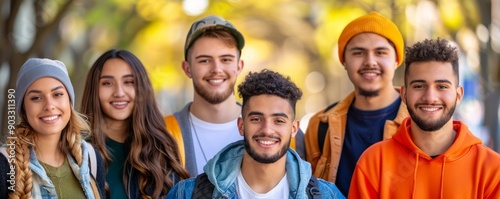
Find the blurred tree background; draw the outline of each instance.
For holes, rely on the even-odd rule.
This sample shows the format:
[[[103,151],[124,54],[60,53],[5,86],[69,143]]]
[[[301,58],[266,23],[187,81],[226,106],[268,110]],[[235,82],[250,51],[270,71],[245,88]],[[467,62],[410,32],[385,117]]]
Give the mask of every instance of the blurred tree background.
[[[7,123],[7,95],[9,89],[14,89],[19,68],[29,57],[43,57],[62,60],[68,68],[77,96],[76,107],[77,111],[82,97],[83,84],[88,70],[98,56],[111,48],[127,49],[139,57],[148,69],[149,75],[154,85],[160,108],[165,115],[176,111],[193,98],[191,82],[181,70],[185,37],[192,22],[207,15],[218,15],[232,22],[245,36],[246,44],[242,54],[246,66],[238,79],[238,84],[248,72],[268,68],[289,76],[304,90],[304,96],[297,106],[297,117],[302,119],[301,128],[306,129],[308,119],[313,113],[342,98],[353,88],[337,56],[337,40],[342,30],[348,22],[371,11],[376,11],[394,21],[404,36],[406,46],[427,38],[444,38],[454,41],[461,51],[461,84],[465,87],[466,93],[463,103],[457,108],[456,118],[464,120],[486,144],[500,151],[499,107],[500,95],[500,7],[500,0],[283,0],[94,0],[1,0],[0,7],[0,112],[2,138],[6,135]],[[404,67],[399,67],[394,80],[396,86],[402,85]]]

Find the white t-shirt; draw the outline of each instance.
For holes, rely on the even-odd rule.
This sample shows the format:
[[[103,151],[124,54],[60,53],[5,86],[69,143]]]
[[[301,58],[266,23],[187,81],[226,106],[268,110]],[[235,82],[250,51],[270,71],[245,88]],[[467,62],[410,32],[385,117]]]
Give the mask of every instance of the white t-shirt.
[[[289,187],[286,172],[284,176],[280,181],[273,189],[266,193],[262,194],[257,193],[252,190],[246,182],[240,170],[240,172],[237,178],[237,190],[238,198],[241,199],[279,199],[283,198],[284,199],[289,198]]]
[[[190,112],[190,116],[192,121],[191,127],[192,131],[192,136],[196,159],[198,173],[203,173],[203,167],[206,165],[207,161],[214,157],[214,155],[227,145],[233,142],[244,139],[239,133],[237,123],[237,119],[226,123],[222,123],[218,124],[206,122],[197,118]]]

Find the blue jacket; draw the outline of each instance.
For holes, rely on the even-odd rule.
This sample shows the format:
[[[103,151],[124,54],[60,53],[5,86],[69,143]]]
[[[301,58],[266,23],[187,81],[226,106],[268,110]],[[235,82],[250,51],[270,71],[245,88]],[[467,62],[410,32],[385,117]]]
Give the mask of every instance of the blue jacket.
[[[55,187],[48,176],[45,170],[37,159],[34,149],[30,146],[30,160],[29,167],[33,173],[32,180],[32,198],[57,199]],[[67,158],[74,174],[79,181],[85,194],[88,199],[96,198],[92,190],[90,183],[92,176],[89,165],[90,163],[87,147],[93,147],[85,143],[85,141],[82,141],[82,148],[83,158],[81,167],[79,166],[71,155],[67,154]],[[100,154],[96,152],[96,160],[97,168],[96,175],[97,175],[95,180],[99,190],[100,198],[105,198],[105,193],[104,187],[105,185],[105,181],[104,177],[105,173],[104,168],[104,163]],[[4,175],[0,175],[0,197],[6,197],[8,193],[9,189],[8,190],[9,183],[5,183],[10,177]],[[9,170],[4,170],[9,168],[9,164],[6,158],[3,154],[0,154],[1,158],[0,159],[0,170],[2,174],[10,172]],[[5,144],[1,150],[7,150]]]
[[[183,141],[184,145],[184,149],[179,149],[185,151],[185,157],[192,157],[190,158],[186,158],[185,163],[185,168],[189,173],[191,177],[195,177],[199,174],[198,171],[196,161],[196,156],[194,148],[194,144],[192,141],[193,139],[191,129],[191,125],[189,122],[189,109],[192,103],[192,102],[187,103],[182,109],[178,111],[173,114],[177,121],[182,134]],[[304,135],[303,131],[300,128],[295,138],[296,140],[296,151],[304,160],[306,157],[305,153]],[[237,133],[239,132],[234,132]]]
[[[240,171],[244,152],[245,150],[243,141],[237,141],[227,146],[218,153],[204,166],[204,170],[210,181],[215,186],[212,198],[222,198],[233,199],[237,198],[236,185],[238,175]],[[307,199],[306,187],[312,174],[310,164],[300,158],[300,157],[293,149],[289,149],[286,156],[286,169],[290,192],[290,198]],[[196,178],[192,178],[190,179],[181,181],[172,188],[167,196],[167,199],[186,198],[191,198],[195,183]],[[318,179],[318,187],[321,192],[323,198],[335,199],[338,198],[345,198],[333,183]]]

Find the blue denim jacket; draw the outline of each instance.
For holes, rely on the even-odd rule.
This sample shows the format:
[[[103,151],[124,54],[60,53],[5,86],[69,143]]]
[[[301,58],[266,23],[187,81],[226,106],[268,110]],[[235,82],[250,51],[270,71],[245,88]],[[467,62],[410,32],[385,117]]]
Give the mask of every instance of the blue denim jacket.
[[[182,135],[182,140],[181,140],[184,144],[184,148],[179,150],[184,150],[185,157],[193,157],[191,158],[186,158],[185,163],[185,168],[189,173],[191,177],[195,177],[199,174],[195,156],[200,154],[195,154],[195,149],[192,136],[195,132],[192,132],[191,127],[189,116],[190,112],[189,111],[190,105],[191,107],[192,102],[187,103],[182,109],[178,111],[173,114],[177,121]],[[305,149],[304,134],[300,128],[295,137],[296,142],[296,152],[305,160]],[[237,104],[241,106],[241,104],[237,102]]]
[[[29,167],[33,173],[32,180],[32,194],[31,198],[42,199],[57,199],[56,189],[40,163],[37,158],[34,149],[30,146],[30,162]],[[74,174],[79,181],[82,187],[84,192],[88,199],[95,199],[90,183],[90,170],[88,165],[89,163],[87,144],[82,143],[82,150],[83,154],[82,167],[78,166],[78,165],[71,155],[67,155],[68,162]],[[5,150],[5,146],[2,146],[3,150]]]
[[[204,171],[207,175],[209,180],[215,187],[213,193],[212,198],[217,198],[236,199],[237,197],[236,188],[237,177],[240,172],[243,155],[245,150],[243,141],[237,141],[227,146],[216,154],[204,167]],[[306,187],[312,174],[310,163],[302,160],[299,156],[293,149],[289,149],[286,156],[286,165],[287,179],[289,184],[290,198],[303,199],[307,199]],[[167,199],[187,198],[191,198],[195,183],[196,178],[191,178],[178,183],[172,188],[167,196]],[[320,190],[323,198],[335,199],[338,198],[340,199],[345,198],[334,184],[320,179],[318,179],[318,187]]]

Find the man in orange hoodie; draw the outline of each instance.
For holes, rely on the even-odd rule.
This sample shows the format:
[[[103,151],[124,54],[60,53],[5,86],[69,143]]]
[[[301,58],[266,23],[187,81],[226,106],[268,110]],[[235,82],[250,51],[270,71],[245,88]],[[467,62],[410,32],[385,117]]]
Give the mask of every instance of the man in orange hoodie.
[[[459,85],[459,76],[458,51],[454,44],[442,39],[435,40],[424,40],[406,49],[405,60],[405,84],[401,89],[401,94],[403,101],[406,105],[411,117],[405,119],[393,138],[373,145],[364,152],[358,162],[352,180],[348,197],[353,198],[491,198],[500,199],[500,155],[482,144],[480,140],[471,133],[465,124],[452,118],[456,106],[461,102],[463,95],[463,87]]]

